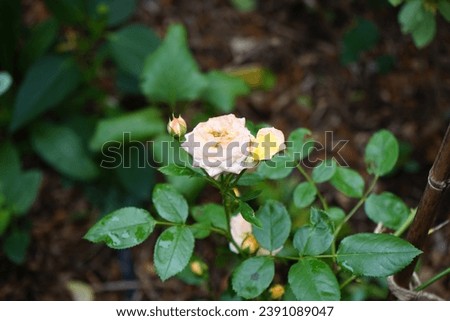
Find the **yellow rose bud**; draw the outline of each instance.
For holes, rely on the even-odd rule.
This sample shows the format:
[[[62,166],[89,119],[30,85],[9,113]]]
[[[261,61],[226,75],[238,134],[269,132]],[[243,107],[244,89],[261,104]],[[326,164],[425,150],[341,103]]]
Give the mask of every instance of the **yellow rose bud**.
[[[207,266],[201,262],[196,260],[197,261],[192,261],[190,264],[190,268],[193,273],[199,276],[202,276],[207,268]]]
[[[172,119],[168,122],[167,126],[167,130],[169,134],[175,137],[183,137],[185,134],[187,130],[187,125],[185,121],[181,116],[177,118],[177,117],[172,116]]]
[[[283,285],[279,284],[274,284],[269,290],[270,296],[271,294],[271,299],[276,300],[281,299],[285,292],[285,289]]]
[[[254,235],[250,233],[247,236],[243,241],[241,245],[242,250],[243,250],[249,253],[250,254],[254,254],[259,248],[259,244]]]
[[[263,128],[259,130],[256,137],[253,141],[254,148],[252,150],[252,156],[255,161],[267,160],[272,158],[276,154],[285,148],[285,141],[284,134],[279,130],[272,127],[270,128]]]

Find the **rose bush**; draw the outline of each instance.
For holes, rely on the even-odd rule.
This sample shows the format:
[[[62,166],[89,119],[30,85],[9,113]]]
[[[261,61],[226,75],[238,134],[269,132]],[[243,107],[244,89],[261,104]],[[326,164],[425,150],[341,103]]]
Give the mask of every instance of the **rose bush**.
[[[356,279],[362,277],[386,277],[394,274],[409,264],[421,251],[399,237],[415,216],[400,199],[394,198],[385,193],[378,196],[373,193],[377,180],[392,171],[398,158],[398,142],[390,132],[382,130],[373,135],[365,149],[366,171],[374,177],[367,189],[364,180],[357,171],[339,166],[334,160],[324,160],[309,173],[301,166],[303,160],[311,154],[313,144],[309,130],[302,128],[296,129],[289,135],[287,147],[282,132],[272,127],[260,129],[254,136],[245,125],[245,119],[230,114],[212,118],[199,124],[184,137],[178,135],[178,126],[169,126],[169,132],[183,143],[180,148],[192,156],[194,166],[202,168],[204,172],[193,168],[190,161],[180,164],[173,161],[159,170],[166,175],[201,178],[220,192],[222,205],[211,203],[194,206],[171,184],[157,184],[153,190],[152,201],[156,217],[146,210],[132,207],[123,208],[107,215],[89,230],[85,238],[93,242],[104,242],[112,248],[121,249],[141,244],[157,227],[164,229],[155,243],[153,259],[155,270],[163,281],[174,276],[192,282],[193,278],[200,283],[208,279],[208,265],[202,261],[200,252],[195,253],[196,243],[214,233],[226,238],[230,252],[224,253],[232,266],[230,288],[242,299],[258,298],[312,300],[338,300],[342,298],[342,290]],[[348,235],[342,233],[347,223],[363,205],[370,220],[392,229],[392,233],[359,233]],[[347,213],[342,209],[329,204],[318,186],[327,182],[346,197],[360,199]],[[282,197],[277,197],[277,191],[269,185],[274,181],[287,178],[295,168],[303,176],[304,182],[293,181],[297,187],[284,189]],[[286,276],[276,277],[276,271],[282,273],[277,264],[282,262],[290,268]],[[254,187],[266,184],[265,180],[270,180],[264,195]],[[284,155],[274,156],[286,147]],[[279,280],[287,280],[285,284],[278,284]],[[257,166],[254,171],[244,171]],[[281,183],[276,188],[283,189]]]

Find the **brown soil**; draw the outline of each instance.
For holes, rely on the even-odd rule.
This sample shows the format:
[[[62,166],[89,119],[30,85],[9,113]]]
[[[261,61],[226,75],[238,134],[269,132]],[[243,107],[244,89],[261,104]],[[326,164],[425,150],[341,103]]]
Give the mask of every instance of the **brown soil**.
[[[401,140],[410,144],[413,149],[411,159],[418,162],[418,170],[412,173],[402,169],[393,175],[380,181],[376,190],[389,190],[400,196],[412,207],[417,206],[426,182],[427,173],[434,159],[450,117],[450,27],[439,18],[437,37],[431,45],[421,51],[415,48],[409,37],[401,34],[396,15],[396,10],[388,6],[377,8],[353,1],[264,0],[256,11],[249,13],[239,13],[225,0],[194,1],[156,0],[141,1],[134,19],[147,24],[163,35],[168,25],[174,22],[181,22],[187,27],[190,45],[203,70],[258,64],[271,69],[277,76],[276,86],[268,92],[255,91],[247,98],[238,100],[237,113],[255,121],[267,122],[287,132],[299,127],[309,127],[319,141],[324,139],[325,131],[333,131],[335,139],[350,140],[342,154],[349,164],[362,171],[364,167],[362,157],[364,145],[375,130],[385,128],[390,130]],[[163,283],[157,277],[152,264],[152,245],[156,236],[131,251],[119,252],[81,240],[84,234],[94,221],[97,211],[76,187],[65,187],[57,174],[46,167],[45,177],[38,200],[30,213],[32,240],[26,263],[20,267],[11,263],[0,253],[0,299],[39,300],[63,300],[72,298],[66,286],[69,280],[82,281],[92,286],[97,300],[122,300],[127,299],[170,300],[217,299],[227,287],[229,278],[227,267],[215,267],[215,248],[224,242],[217,237],[199,243],[195,252],[209,263],[211,276],[210,289],[187,285],[175,278]],[[374,50],[363,54],[358,63],[345,67],[339,63],[342,36],[352,24],[356,15],[375,21],[381,33],[381,40]],[[430,237],[419,275],[423,281],[450,265],[450,227],[448,225]],[[390,54],[397,58],[392,71],[382,75],[373,70],[374,58],[382,54]],[[450,279],[448,276],[428,289],[432,292],[450,300]],[[325,186],[323,192],[330,201],[347,208],[351,205],[348,200],[337,195]],[[38,21],[33,15],[46,15],[45,7],[28,5],[28,21]],[[366,231],[370,229],[362,214],[352,220],[355,230]],[[449,218],[450,205],[446,203],[438,217],[438,224]],[[233,50],[232,43],[246,40],[250,45],[240,52]],[[309,97],[312,106],[303,105],[298,100],[298,96]],[[131,254],[134,265],[125,267],[120,264]],[[309,8],[305,3],[317,4],[315,8]]]

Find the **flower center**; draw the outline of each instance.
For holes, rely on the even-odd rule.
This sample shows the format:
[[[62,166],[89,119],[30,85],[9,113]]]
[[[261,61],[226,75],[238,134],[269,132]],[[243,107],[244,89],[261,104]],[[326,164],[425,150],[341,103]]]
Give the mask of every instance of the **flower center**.
[[[217,138],[226,136],[226,133],[222,131],[212,130],[211,129],[210,133],[213,137]]]

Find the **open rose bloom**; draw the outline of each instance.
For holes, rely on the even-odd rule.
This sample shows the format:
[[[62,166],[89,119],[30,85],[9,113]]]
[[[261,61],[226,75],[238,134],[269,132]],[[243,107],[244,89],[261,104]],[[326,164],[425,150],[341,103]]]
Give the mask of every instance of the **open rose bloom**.
[[[208,121],[199,123],[192,131],[185,136],[185,141],[182,146],[193,158],[193,165],[202,168],[207,172],[209,176],[214,177],[222,173],[231,173],[238,174],[246,168],[252,167],[259,161],[269,159],[274,155],[285,148],[284,141],[284,136],[282,132],[274,128],[264,128],[259,131],[255,138],[245,126],[245,118],[238,118],[232,114],[210,118]]]

